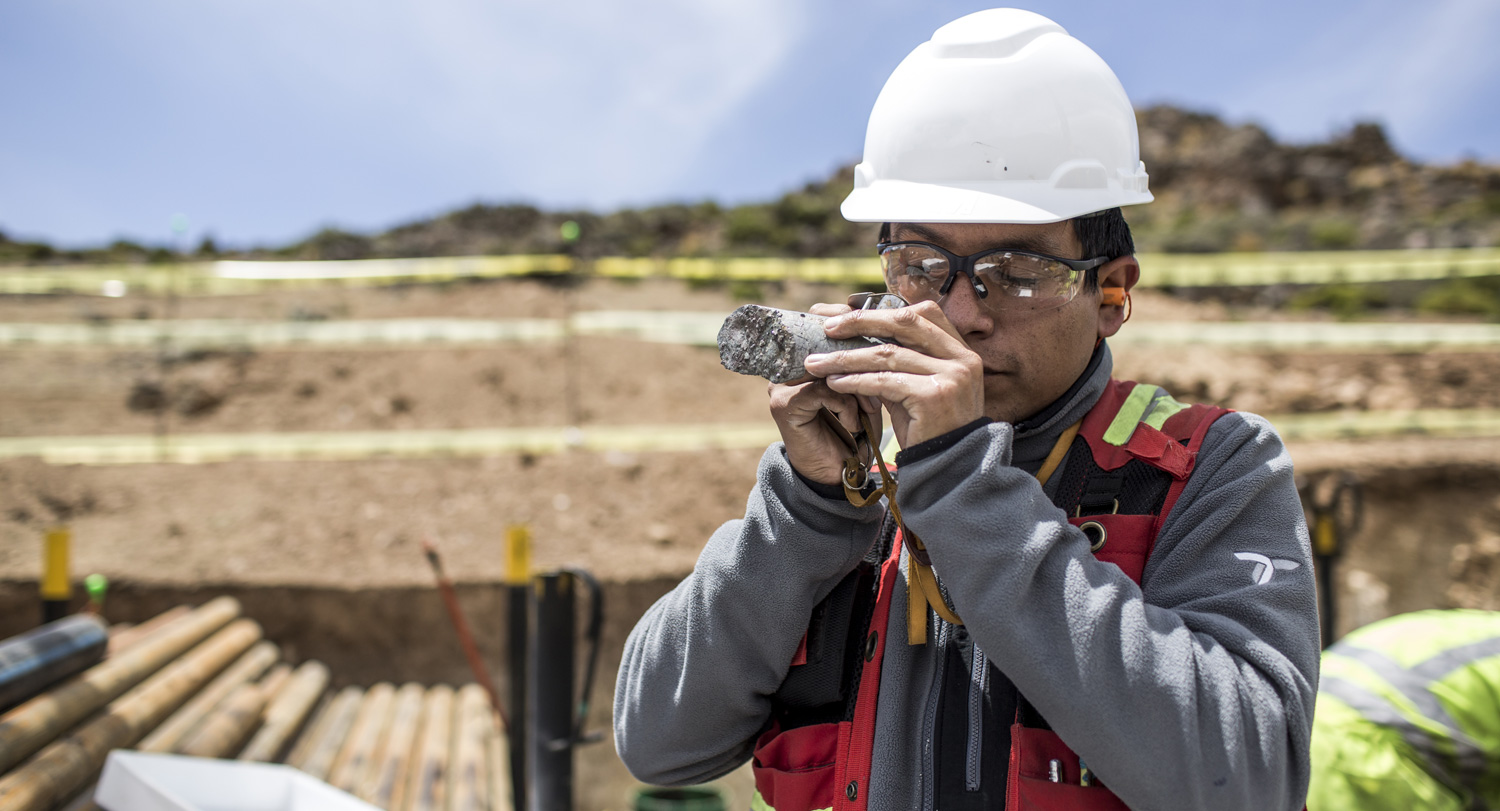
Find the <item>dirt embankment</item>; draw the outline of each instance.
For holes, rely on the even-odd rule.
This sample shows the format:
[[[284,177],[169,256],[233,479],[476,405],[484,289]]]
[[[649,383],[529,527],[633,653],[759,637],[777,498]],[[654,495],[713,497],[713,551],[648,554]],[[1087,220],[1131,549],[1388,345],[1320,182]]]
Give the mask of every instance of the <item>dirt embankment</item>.
[[[606,581],[608,617],[593,716],[596,728],[609,725],[609,694],[623,638],[642,612],[688,570],[712,529],[742,513],[760,451],[666,453],[589,453],[349,462],[231,462],[203,465],[53,466],[29,459],[0,461],[0,636],[18,632],[33,621],[41,528],[64,519],[74,528],[74,572],[103,572],[115,582],[109,609],[117,619],[138,621],[174,603],[233,593],[293,659],[315,656],[328,662],[341,682],[461,680],[465,671],[420,553],[421,537],[437,538],[495,671],[505,672],[502,533],[513,522],[533,527],[538,569],[580,564]],[[318,431],[766,421],[764,383],[723,371],[712,349],[587,337],[571,343],[446,349],[269,351],[191,355],[172,367],[168,424],[173,432]],[[1403,440],[1292,446],[1300,472],[1350,468],[1366,483],[1366,527],[1350,541],[1337,578],[1341,631],[1395,612],[1438,606],[1500,607],[1500,440]],[[1429,407],[1500,408],[1500,353],[1254,355],[1199,347],[1163,351],[1120,350],[1116,376],[1159,382],[1182,397],[1267,413]],[[177,313],[184,318],[560,317],[580,309],[667,309],[727,312],[738,303],[725,290],[655,282],[594,282],[574,289],[521,280],[418,288],[287,291],[256,296],[182,300]],[[158,417],[131,399],[161,371],[150,351],[32,349],[0,350],[0,436],[151,433]],[[61,298],[0,300],[0,320],[52,321],[163,316],[162,303]],[[580,756],[581,808],[619,807],[630,780],[606,746]],[[1286,315],[1188,303],[1148,292],[1136,297],[1136,320],[1280,319]],[[763,287],[768,303],[799,308],[849,291],[792,285]]]
[[[78,535],[77,570],[160,583],[308,584],[356,587],[426,582],[415,544],[427,533],[444,541],[459,577],[478,582],[502,575],[498,541],[509,522],[534,525],[541,564],[584,563],[612,581],[649,579],[685,573],[711,528],[741,512],[758,451],[598,455],[579,451],[562,455],[351,462],[230,462],[203,466],[53,467],[25,459],[0,463],[0,579],[34,578],[37,564],[36,533],[47,522],[68,518]],[[725,372],[712,349],[593,337],[566,344],[514,344],[452,349],[300,350],[190,354],[171,368],[167,424],[172,432],[322,431],[767,421],[763,382]],[[1116,376],[1159,382],[1180,396],[1268,414],[1344,409],[1500,408],[1500,352],[1401,354],[1338,353],[1258,355],[1200,347],[1165,350],[1122,349],[1116,357]],[[286,290],[256,296],[183,299],[176,310],[188,318],[383,317],[560,317],[583,308],[727,311],[738,304],[728,289],[663,282],[593,282],[571,287],[532,279],[413,288]],[[152,433],[159,416],[139,403],[141,384],[160,380],[155,355],[139,350],[34,349],[0,351],[0,436]],[[162,302],[47,297],[0,300],[0,318],[29,321],[127,317],[133,309],[162,307]],[[1235,310],[1144,292],[1136,300],[1136,321],[1285,318],[1283,313]],[[1415,464],[1443,466],[1445,452],[1475,463],[1473,443],[1430,444],[1352,463],[1374,476]],[[838,288],[790,284],[765,286],[768,304],[800,308],[845,294]],[[1321,453],[1317,466],[1335,466],[1358,445]],[[1472,529],[1460,534],[1479,556],[1484,547]]]
[[[164,368],[155,349],[31,348],[0,352],[0,436],[84,435],[155,432],[164,408],[168,431],[182,433],[486,428],[491,427],[746,422],[765,419],[764,383],[723,371],[713,348],[644,343],[624,338],[578,337],[571,342],[446,348],[235,350],[181,352]],[[1179,396],[1268,415],[1345,409],[1500,408],[1500,352],[1255,354],[1185,346],[1169,350],[1117,349],[1116,376],[1160,383]],[[288,291],[257,296],[186,299],[176,308],[182,318],[403,317],[559,318],[583,308],[729,311],[737,303],[724,290],[663,283],[595,281],[573,289],[521,280],[434,288]],[[18,303],[0,300],[0,320],[65,321],[121,318],[142,307],[160,317],[162,304],[61,297]],[[1145,291],[1137,297],[1135,319],[1181,321],[1285,317],[1270,311],[1227,312],[1220,305],[1187,303]],[[848,291],[823,285],[766,286],[767,303],[798,308],[843,296]]]

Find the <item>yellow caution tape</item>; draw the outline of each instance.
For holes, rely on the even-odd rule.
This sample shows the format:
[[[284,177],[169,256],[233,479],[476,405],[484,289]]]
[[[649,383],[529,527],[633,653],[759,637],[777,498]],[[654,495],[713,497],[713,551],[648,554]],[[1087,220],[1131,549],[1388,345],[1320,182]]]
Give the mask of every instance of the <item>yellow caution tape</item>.
[[[567,319],[465,319],[457,318],[312,321],[258,321],[223,319],[116,321],[97,323],[0,323],[0,347],[121,347],[238,348],[315,349],[331,347],[379,350],[444,346],[563,341],[569,334],[617,336],[652,342],[712,346],[728,312],[614,311],[583,311]],[[1155,322],[1143,320],[1131,323],[1110,341],[1115,347],[1212,347],[1256,351],[1493,351],[1500,343],[1500,324],[1380,322],[1347,323],[1298,321],[1260,322]]]
[[[758,422],[721,424],[520,428],[406,431],[208,434],[176,434],[165,442],[152,435],[0,438],[0,458],[37,457],[54,464],[128,464],[161,463],[195,464],[239,460],[357,460],[375,458],[442,458],[479,457],[518,453],[545,454],[578,449],[594,452],[670,452],[762,448],[780,438],[774,424]],[[1400,436],[1463,437],[1500,437],[1500,409],[1426,409],[1384,412],[1340,412],[1267,417],[1286,441],[1357,439]]]
[[[706,281],[796,281],[874,287],[883,286],[883,275],[875,258],[650,258],[602,257],[585,263],[560,254],[320,261],[229,261],[147,265],[103,265],[6,268],[0,271],[0,294],[57,294],[114,295],[179,293],[185,295],[232,295],[288,286],[362,286],[443,282],[471,278],[502,278],[541,274],[583,273],[612,278],[659,277]],[[1286,284],[1365,283],[1500,275],[1500,248],[1187,254],[1139,254],[1142,287],[1260,286]]]

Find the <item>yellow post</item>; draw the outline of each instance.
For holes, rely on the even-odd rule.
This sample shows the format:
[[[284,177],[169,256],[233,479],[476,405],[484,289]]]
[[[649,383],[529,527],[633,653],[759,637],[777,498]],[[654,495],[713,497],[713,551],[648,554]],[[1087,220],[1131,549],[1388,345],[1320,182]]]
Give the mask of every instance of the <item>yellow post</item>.
[[[42,602],[42,623],[55,621],[67,615],[72,593],[70,573],[70,554],[71,532],[65,524],[48,529],[44,536],[43,568],[40,586],[40,595]]]
[[[1313,532],[1313,539],[1314,551],[1320,556],[1332,556],[1339,553],[1339,539],[1333,515],[1327,513],[1320,513],[1315,517]]]
[[[508,528],[506,534],[506,583],[510,585],[524,586],[529,582],[531,575],[531,539],[529,529],[526,525],[515,525]]]
[[[511,710],[507,746],[509,752],[510,782],[512,788],[511,807],[517,809],[527,808],[528,765],[527,761],[528,719],[530,708],[528,677],[531,633],[529,581],[531,577],[531,539],[529,529],[526,525],[512,525],[506,530],[506,576],[508,605],[507,616],[507,659]]]

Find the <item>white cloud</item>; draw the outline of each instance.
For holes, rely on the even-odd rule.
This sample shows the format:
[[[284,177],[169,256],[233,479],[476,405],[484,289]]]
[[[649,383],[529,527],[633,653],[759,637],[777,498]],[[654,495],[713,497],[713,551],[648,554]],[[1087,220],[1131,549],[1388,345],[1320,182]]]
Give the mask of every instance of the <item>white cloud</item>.
[[[0,55],[0,83],[23,76],[15,131],[0,134],[0,169],[10,169],[8,186],[0,189],[0,225],[80,241],[106,233],[153,234],[164,211],[190,209],[227,239],[282,240],[329,222],[365,230],[483,198],[603,207],[676,197],[691,167],[711,154],[713,134],[755,116],[742,108],[790,61],[812,22],[799,0],[585,0],[563,3],[542,0],[229,0],[140,0],[127,4],[60,0],[11,19],[12,32],[35,47]],[[101,214],[84,218],[85,203],[96,204]],[[58,131],[80,142],[62,147]],[[18,165],[6,152],[27,155]]]
[[[302,81],[344,104],[392,110],[386,134],[425,148],[454,150],[470,164],[472,175],[492,182],[496,197],[516,194],[593,203],[647,199],[669,193],[680,172],[707,146],[706,141],[783,62],[805,27],[805,18],[792,0],[654,0],[626,5],[608,0],[584,0],[570,4],[525,0],[498,5],[477,0],[414,4],[388,4],[376,14],[365,1],[285,5],[284,12],[303,17],[301,28],[276,23],[256,33],[291,62],[277,69],[284,81]]]

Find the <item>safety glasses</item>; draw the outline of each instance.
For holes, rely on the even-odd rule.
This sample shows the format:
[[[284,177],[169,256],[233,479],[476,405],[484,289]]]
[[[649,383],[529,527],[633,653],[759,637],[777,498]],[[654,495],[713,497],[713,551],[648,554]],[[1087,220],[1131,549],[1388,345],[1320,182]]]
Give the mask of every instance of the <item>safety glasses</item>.
[[[966,275],[985,308],[998,311],[1034,311],[1058,307],[1072,300],[1081,288],[1087,272],[1108,262],[1108,257],[1076,260],[1017,250],[992,249],[966,256],[959,256],[939,246],[924,242],[881,242],[878,247],[887,287],[911,303],[928,300],[941,302],[951,289],[959,273]]]

